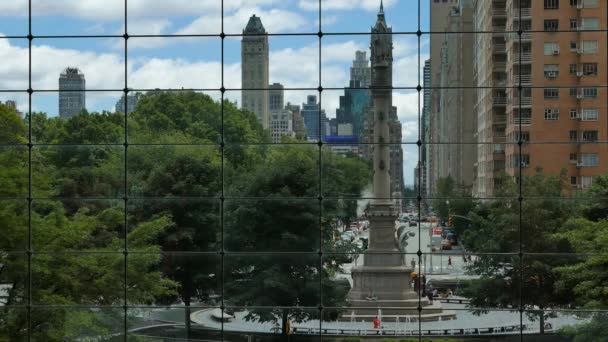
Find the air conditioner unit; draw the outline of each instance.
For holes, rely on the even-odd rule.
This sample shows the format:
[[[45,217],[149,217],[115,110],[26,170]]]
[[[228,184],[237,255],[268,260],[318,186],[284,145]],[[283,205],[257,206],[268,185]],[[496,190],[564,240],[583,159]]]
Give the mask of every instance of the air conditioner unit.
[[[576,54],[583,54],[583,52],[582,48],[577,48],[576,52],[578,53]]]
[[[578,168],[583,167],[583,164],[581,163],[577,163],[576,166]]]
[[[582,94],[577,94],[576,97],[578,99],[583,99],[584,97],[584,95]]]
[[[553,55],[559,55],[559,50],[553,50]]]
[[[578,3],[577,2],[576,8],[579,9],[579,10],[584,8],[584,6],[582,2],[582,1]]]
[[[582,77],[584,75],[583,71],[577,71],[576,74],[577,77]]]
[[[546,73],[546,77],[551,78],[556,78],[557,76],[557,72],[555,71],[549,71]]]
[[[524,162],[522,162],[520,163],[521,167],[528,167],[528,163]]]

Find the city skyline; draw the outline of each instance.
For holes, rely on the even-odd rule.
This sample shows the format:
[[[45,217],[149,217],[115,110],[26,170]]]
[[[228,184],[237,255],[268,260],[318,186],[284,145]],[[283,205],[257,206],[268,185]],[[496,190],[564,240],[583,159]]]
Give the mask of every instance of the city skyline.
[[[202,88],[219,89],[221,85],[221,46],[218,38],[130,38],[128,52],[128,88]],[[86,76],[88,89],[124,89],[124,38],[85,38],[79,39],[34,39],[32,50],[32,89],[56,90],[56,75],[69,64],[80,68]],[[418,95],[415,89],[418,83],[418,71],[410,66],[417,64],[418,44],[414,34],[394,35],[395,52],[394,86],[413,89],[394,91],[394,104],[398,109],[404,145],[404,164],[405,184],[414,184],[409,176],[417,161],[418,119]],[[269,36],[270,81],[283,84],[285,88],[317,88],[319,84],[318,36]],[[269,33],[286,33],[305,30],[318,31],[318,12],[310,8],[310,1],[293,1],[278,5],[258,0],[254,6],[235,6],[231,3],[225,7],[226,22],[232,22],[225,32],[240,34],[252,14],[260,16]],[[323,91],[321,104],[329,119],[335,118],[340,96],[344,95],[342,88],[349,86],[350,70],[356,51],[369,51],[369,37],[364,35],[326,36],[322,39],[322,84],[324,88],[338,88]],[[352,1],[352,10],[335,1],[324,2],[323,19],[323,30],[329,32],[369,32],[370,18],[375,18],[379,1]],[[128,22],[131,34],[163,34],[180,33],[180,29],[198,21],[190,14],[169,12],[168,22],[161,26],[150,19],[159,13],[150,8]],[[113,19],[109,9],[98,18],[87,16],[87,9],[68,14],[62,27],[89,32],[84,25],[88,23],[101,29],[97,34],[115,34],[121,30],[120,19]],[[224,84],[227,89],[241,88],[240,36],[232,36],[225,39],[224,58]],[[408,32],[417,30],[415,15],[406,10],[410,4],[396,1],[385,1],[384,6],[393,18],[395,31]],[[0,67],[0,88],[5,89],[27,89],[27,65],[20,65]],[[87,111],[113,111],[123,92],[87,92]],[[18,60],[28,58],[27,39],[0,39],[0,54]],[[33,32],[49,29],[49,34],[65,34],[52,27],[59,9],[68,9],[59,1],[54,9],[49,6],[33,12],[45,26],[32,26]],[[57,94],[53,92],[32,94],[32,110],[45,112],[52,117],[57,115]],[[303,104],[307,95],[320,95],[313,89],[306,91],[285,90],[285,103]],[[19,34],[19,17],[9,17],[0,27],[0,34],[7,35]],[[27,93],[0,93],[0,100],[16,99],[21,111],[27,112]],[[289,12],[301,19],[277,23],[276,11]],[[225,98],[241,104],[241,91],[226,91]],[[427,40],[423,35],[421,45],[423,50],[422,61],[426,58]],[[3,15],[15,14],[15,5],[4,9]],[[221,96],[219,91],[205,91],[216,100]],[[346,16],[362,20],[344,20]],[[424,2],[422,12],[428,11]],[[111,74],[105,70],[117,70]],[[426,27],[424,19],[420,26]],[[203,6],[192,10],[203,10]],[[209,33],[209,29],[198,31]],[[299,66],[295,71],[293,65]]]

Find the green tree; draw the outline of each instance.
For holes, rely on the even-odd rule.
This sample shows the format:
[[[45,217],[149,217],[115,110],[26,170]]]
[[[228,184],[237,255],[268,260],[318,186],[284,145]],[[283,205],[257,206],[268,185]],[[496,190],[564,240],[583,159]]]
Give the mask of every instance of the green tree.
[[[317,310],[303,310],[298,307],[315,307],[321,304],[320,292],[323,292],[323,304],[329,306],[344,306],[347,289],[337,284],[332,277],[346,259],[344,255],[326,255],[322,258],[314,253],[323,246],[326,252],[337,251],[333,241],[332,217],[320,216],[320,204],[317,200],[293,198],[314,198],[318,195],[319,183],[318,149],[311,146],[288,145],[275,148],[251,175],[241,177],[246,186],[238,185],[239,196],[265,199],[235,201],[229,202],[226,209],[224,242],[226,250],[244,252],[304,252],[293,256],[286,255],[264,254],[252,256],[237,256],[226,259],[226,271],[225,292],[230,301],[228,305],[247,306],[280,307],[285,309],[249,309],[248,319],[264,321],[281,320],[283,334],[288,320],[300,321],[306,319],[319,317]],[[326,183],[327,188],[338,193],[360,193],[367,182],[356,176],[353,185],[346,182]],[[327,157],[324,161],[328,171],[353,163]],[[332,208],[330,216],[336,214],[336,208]],[[335,316],[338,312],[333,312],[324,317]]]
[[[494,308],[516,308],[520,305],[526,310],[564,307],[572,301],[571,295],[557,292],[559,276],[554,269],[575,260],[564,258],[551,258],[530,256],[520,260],[515,257],[506,257],[496,254],[517,252],[521,249],[527,252],[562,253],[572,252],[572,248],[565,238],[555,235],[562,223],[579,212],[571,201],[567,201],[568,191],[564,172],[558,176],[543,175],[542,170],[538,169],[534,174],[523,178],[522,188],[523,202],[519,202],[519,186],[508,178],[504,178],[502,187],[498,189],[497,200],[478,203],[474,210],[470,213],[471,227],[464,232],[463,240],[468,250],[473,253],[497,253],[481,256],[478,263],[468,269],[471,273],[479,275],[480,279],[472,282],[464,291],[464,295],[471,298],[471,307]],[[546,314],[539,314],[542,333]],[[523,217],[520,221],[520,204]],[[520,285],[525,290],[519,291]]]

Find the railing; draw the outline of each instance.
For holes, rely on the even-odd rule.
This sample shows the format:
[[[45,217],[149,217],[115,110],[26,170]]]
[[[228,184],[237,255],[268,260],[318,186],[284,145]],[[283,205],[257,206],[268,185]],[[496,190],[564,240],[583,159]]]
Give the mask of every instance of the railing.
[[[531,123],[531,117],[521,117],[523,118],[514,117],[512,121],[513,124],[520,125],[518,124],[525,125],[530,125]]]
[[[444,336],[459,335],[463,336],[476,335],[501,334],[517,334],[523,330],[528,330],[528,324],[497,325],[491,327],[475,328],[447,328],[443,329],[439,328],[431,329],[367,329],[351,329],[329,328],[312,328],[296,327],[292,328],[293,334],[314,335],[335,335],[358,336],[372,336],[376,335],[393,336],[415,336],[419,335],[428,336]]]
[[[507,98],[505,97],[494,97],[493,100],[493,105],[506,105],[507,103]]]
[[[521,17],[524,18],[530,18],[531,16],[531,9],[529,8],[523,8],[520,10],[519,8],[515,8],[508,11],[510,12],[509,16],[513,17],[515,19],[519,19],[520,15],[520,11],[521,13]]]
[[[520,41],[520,36],[518,33],[514,32],[504,33],[505,40],[516,43]],[[532,39],[532,33],[530,32],[522,32],[521,37],[521,41],[525,42],[527,41],[531,41]]]
[[[495,52],[499,52],[506,53],[506,44],[500,43],[493,43],[492,46],[492,51]]]
[[[493,62],[493,69],[506,69],[506,62]]]
[[[507,115],[495,115],[494,118],[493,123],[496,124],[505,124],[507,119],[506,116]]]
[[[532,80],[531,75],[527,75],[525,74],[523,75],[514,75],[513,79],[513,83],[516,85],[520,84],[520,80],[522,84],[530,84]]]
[[[531,106],[532,99],[530,98],[532,97],[522,97],[521,100],[521,104],[520,102],[520,98],[518,97],[514,97],[509,101],[512,106],[519,106],[520,104],[523,106]]]
[[[531,61],[531,54],[529,53],[521,53],[521,57],[519,53],[520,52],[514,52],[512,56],[513,56],[513,62],[514,64],[525,63],[530,63]]]

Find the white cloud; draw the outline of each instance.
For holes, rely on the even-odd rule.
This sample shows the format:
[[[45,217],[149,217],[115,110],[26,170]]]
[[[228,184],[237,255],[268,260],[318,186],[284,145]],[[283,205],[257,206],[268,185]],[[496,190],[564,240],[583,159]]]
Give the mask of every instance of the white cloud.
[[[238,9],[236,12],[224,15],[224,32],[231,34],[240,34],[247,24],[250,17],[254,14],[261,18],[263,24],[267,32],[272,33],[279,33],[296,31],[308,26],[309,23],[307,19],[295,12],[279,9],[264,10],[259,7],[244,7]],[[190,24],[176,32],[178,34],[200,34],[217,33],[221,32],[221,18],[217,15],[204,15],[194,20]]]
[[[375,11],[379,10],[380,0],[321,0],[321,8],[324,10],[353,10],[362,9],[368,11]],[[319,0],[299,0],[299,7],[305,10],[314,11],[319,11]],[[385,0],[384,3],[385,8],[389,7],[395,4],[398,0]]]

